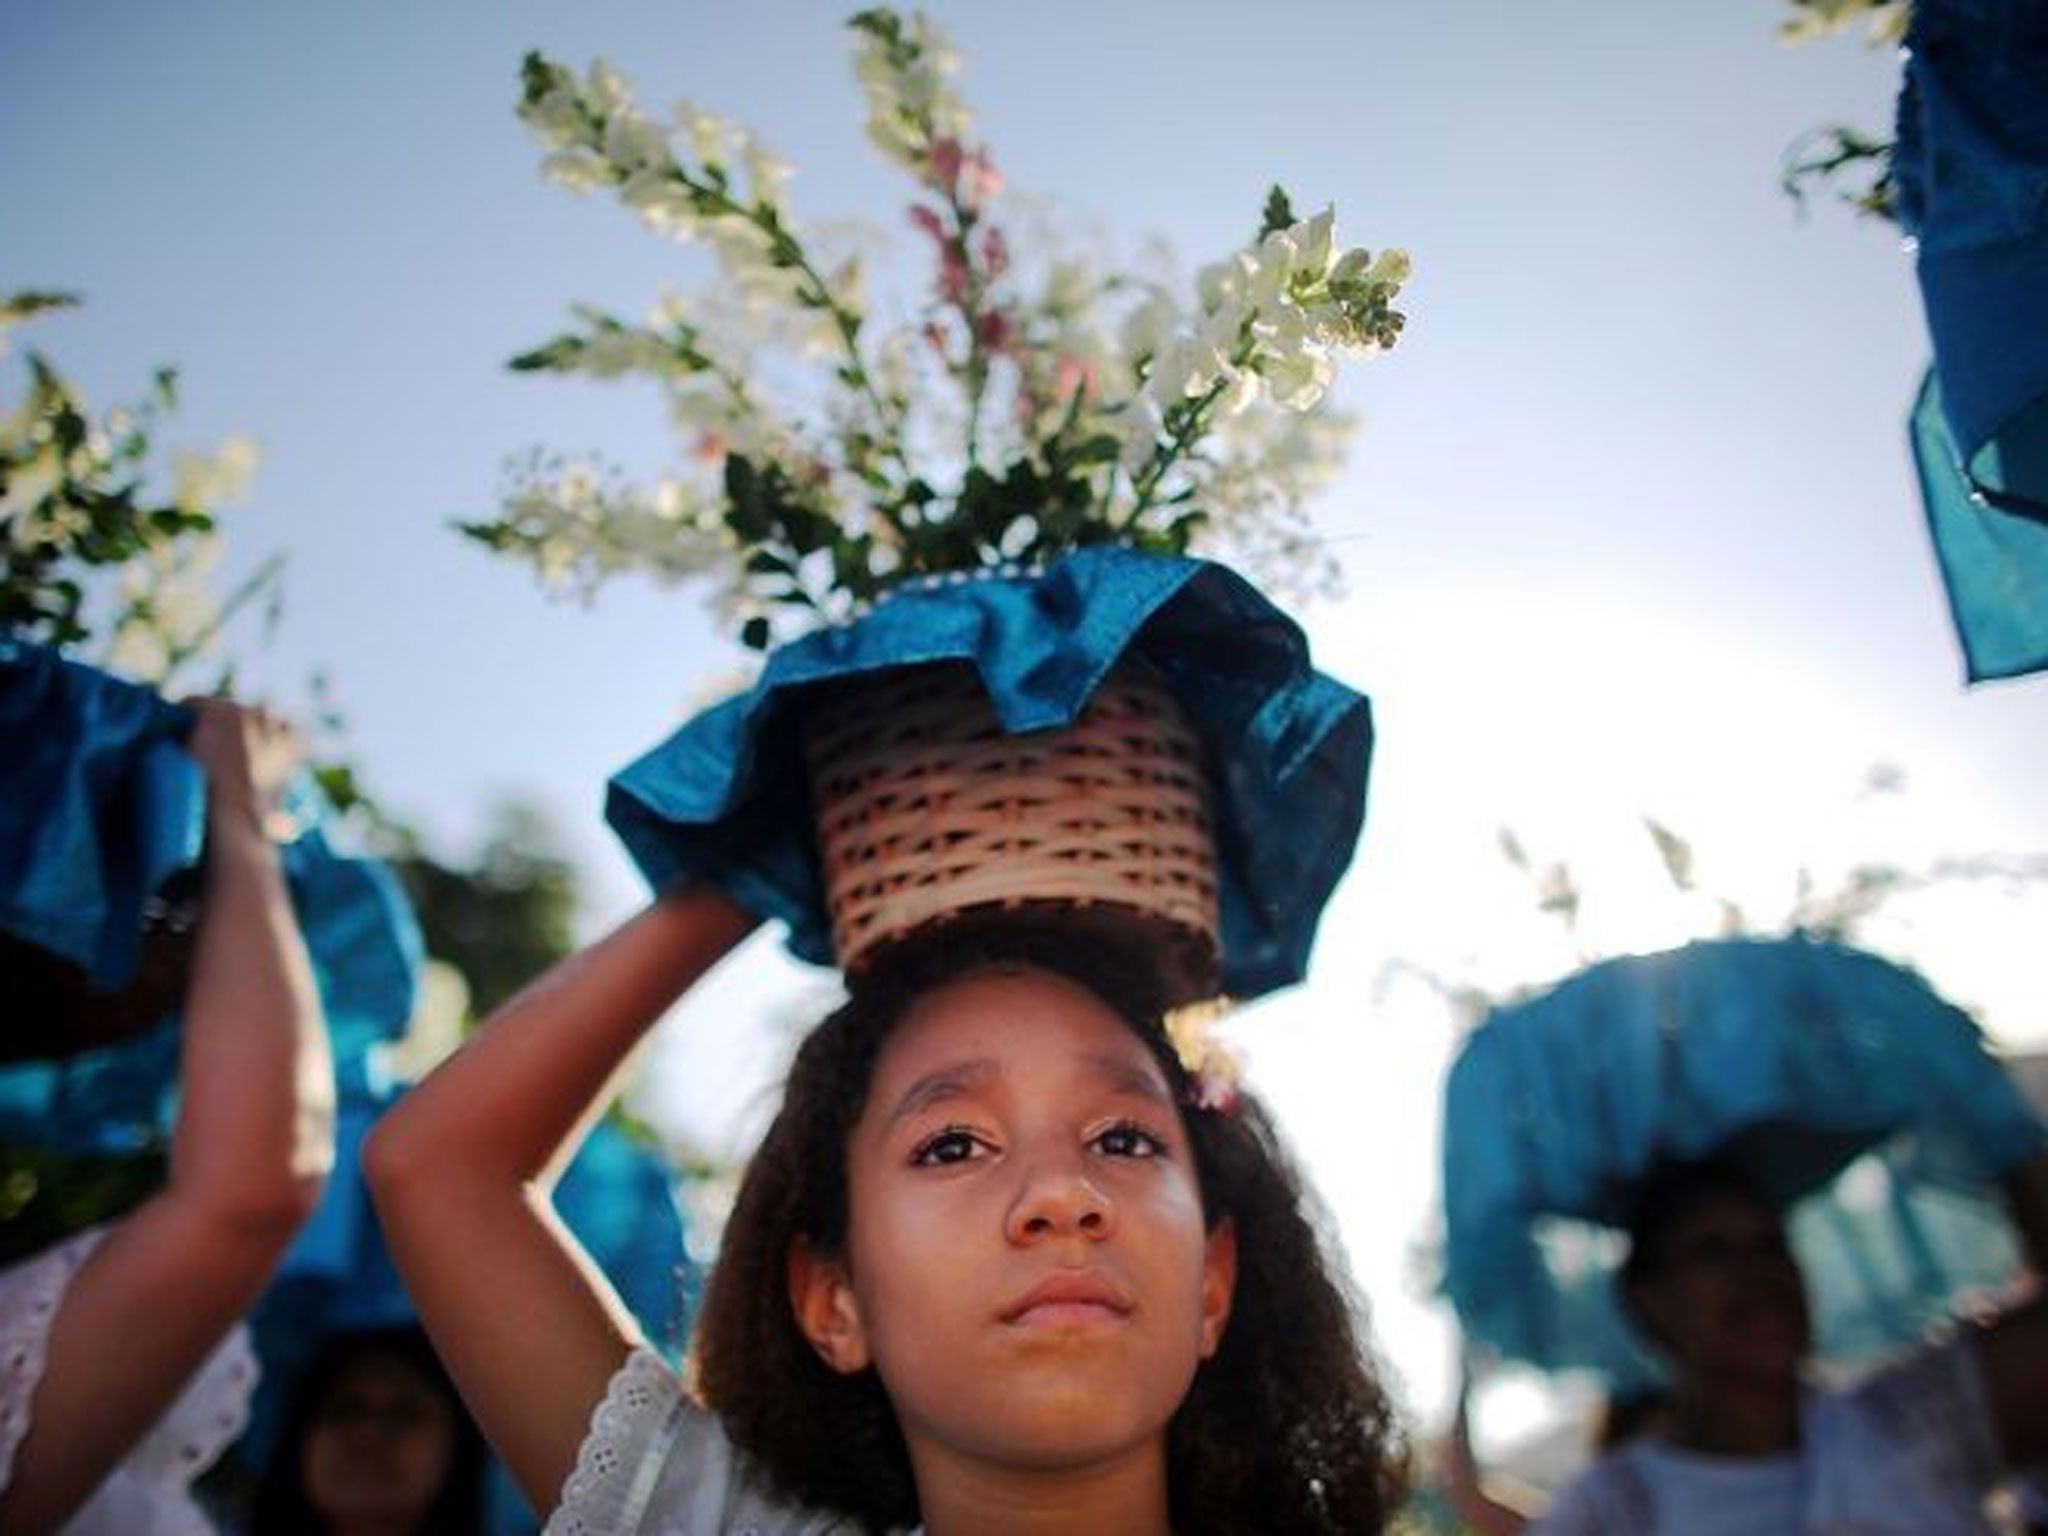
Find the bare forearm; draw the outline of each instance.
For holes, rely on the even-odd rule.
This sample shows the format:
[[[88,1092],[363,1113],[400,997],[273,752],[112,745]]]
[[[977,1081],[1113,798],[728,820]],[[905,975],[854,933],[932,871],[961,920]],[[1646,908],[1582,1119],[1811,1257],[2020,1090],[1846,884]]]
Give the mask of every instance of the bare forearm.
[[[252,804],[216,795],[210,810],[208,871],[203,918],[185,1010],[181,1079],[184,1098],[171,1150],[171,1192],[232,1215],[287,1217],[310,1202],[332,1161],[334,1096],[331,1059],[311,966],[291,908],[276,849],[264,834]]]
[[[594,945],[562,961],[503,1006],[467,1045],[386,1116],[375,1137],[373,1177],[388,1186],[424,1180],[478,1178],[502,1185],[539,1179],[597,1102],[619,1067],[647,1030],[681,994],[753,928],[759,920],[716,891],[701,887],[657,901]]]
[[[630,1315],[552,1216],[544,1180],[643,1033],[669,1005],[755,925],[756,918],[708,889],[658,901],[597,944],[561,963],[503,1007],[473,1040],[388,1113],[364,1146],[364,1168],[391,1251],[424,1322],[489,1439],[538,1508],[551,1505],[574,1461],[593,1406],[638,1333]]]

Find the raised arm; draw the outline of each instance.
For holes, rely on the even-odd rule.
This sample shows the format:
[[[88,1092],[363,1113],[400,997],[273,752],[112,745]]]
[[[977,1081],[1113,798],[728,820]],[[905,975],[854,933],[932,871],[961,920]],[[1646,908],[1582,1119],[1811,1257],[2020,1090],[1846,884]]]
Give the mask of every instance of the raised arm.
[[[573,1466],[593,1409],[638,1334],[630,1315],[553,1215],[550,1182],[635,1044],[668,1006],[754,927],[759,920],[714,890],[697,888],[663,898],[589,948],[563,961],[503,1006],[471,1041],[385,1116],[364,1147],[364,1168],[391,1250],[423,1321],[485,1433],[537,1509],[552,1509]]]
[[[1486,1485],[1471,1439],[1469,1409],[1472,1381],[1469,1361],[1461,1359],[1452,1421],[1437,1454],[1445,1497],[1461,1520],[1480,1536],[1519,1536],[1530,1524],[1530,1516],[1518,1507],[1495,1498]]]
[[[294,1234],[313,1209],[332,1158],[333,1079],[317,993],[264,816],[298,757],[291,729],[260,711],[205,700],[189,744],[208,780],[207,866],[204,902],[182,1032],[179,1117],[171,1141],[167,1186],[117,1223],[74,1276],[51,1327],[30,1426],[0,1505],[0,1530],[40,1533],[58,1527],[159,1418],[197,1368],[257,1297]]]

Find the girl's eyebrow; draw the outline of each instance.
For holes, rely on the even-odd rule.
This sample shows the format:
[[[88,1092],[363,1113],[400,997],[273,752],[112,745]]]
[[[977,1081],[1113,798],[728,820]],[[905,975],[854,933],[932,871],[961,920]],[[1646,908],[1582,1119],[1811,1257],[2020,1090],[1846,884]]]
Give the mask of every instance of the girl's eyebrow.
[[[935,1104],[963,1094],[986,1083],[1000,1074],[1000,1065],[993,1058],[977,1057],[948,1064],[917,1079],[899,1098],[884,1121],[884,1129]]]
[[[885,1129],[934,1105],[982,1087],[1002,1074],[1001,1063],[991,1057],[977,1057],[950,1063],[920,1077],[909,1086],[892,1107],[882,1125]],[[1138,1064],[1109,1053],[1091,1053],[1082,1058],[1113,1092],[1132,1094],[1164,1105],[1171,1102],[1168,1094],[1155,1075]]]
[[[1097,1071],[1112,1090],[1144,1097],[1164,1105],[1172,1101],[1155,1073],[1134,1062],[1112,1054],[1090,1054],[1086,1059]]]

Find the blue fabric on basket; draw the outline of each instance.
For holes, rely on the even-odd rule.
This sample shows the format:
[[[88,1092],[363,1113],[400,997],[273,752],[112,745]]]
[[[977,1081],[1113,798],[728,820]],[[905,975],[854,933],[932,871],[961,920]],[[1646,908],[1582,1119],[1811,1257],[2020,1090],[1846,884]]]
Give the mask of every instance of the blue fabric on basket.
[[[1714,942],[1596,964],[1541,995],[1496,1009],[1465,1043],[1446,1080],[1443,1135],[1445,1226],[1442,1282],[1467,1334],[1507,1357],[1547,1369],[1588,1368],[1626,1385],[1656,1373],[1623,1324],[1613,1290],[1631,1186],[1657,1161],[1726,1151],[1791,1208],[1790,1232],[1808,1278],[1820,1353],[1831,1358],[1864,1359],[1908,1338],[1963,1290],[2001,1283],[2015,1261],[1995,1187],[2000,1175],[2048,1146],[2048,1132],[1983,1042],[1974,1022],[1909,971],[1856,949],[1799,937]]]
[[[815,852],[799,733],[805,693],[832,680],[943,660],[974,664],[1006,729],[1018,733],[1070,723],[1119,658],[1140,655],[1162,675],[1206,746],[1216,797],[1224,989],[1246,999],[1302,979],[1322,907],[1349,862],[1363,819],[1373,733],[1367,699],[1312,669],[1300,628],[1240,577],[1216,563],[1098,548],[1075,552],[1030,575],[989,574],[901,589],[856,622],[803,636],[771,653],[755,688],[696,717],[611,780],[606,817],[656,891],[699,879],[717,885],[762,915],[786,922],[792,952],[818,964],[831,961],[830,931]]]
[[[1915,242],[1919,283],[1935,353],[1934,383],[1922,387],[1912,433],[1919,476],[1971,682],[2048,667],[2048,607],[2039,599],[2048,571],[2048,10],[2037,0],[1918,0],[1912,9],[1892,164],[1900,223]]]
[[[1941,406],[1940,385],[1931,371],[1923,384],[1911,416],[1911,441],[1925,509],[1954,624],[1964,653],[1966,672],[1970,682],[2017,676],[2048,668],[2048,524],[2009,510],[1999,497],[1979,491],[1963,468]],[[2043,417],[2044,451],[2048,451],[2048,416]]]
[[[204,782],[198,766],[179,746],[191,728],[192,712],[143,686],[67,659],[51,648],[0,635],[0,927],[85,969],[97,989],[115,990],[132,980],[139,960],[144,902],[170,875],[197,862],[204,834]]]
[[[84,966],[97,984],[118,987],[135,971],[145,901],[169,875],[197,866],[203,850],[205,788],[202,770],[180,744],[191,727],[191,710],[165,701],[154,691],[17,639],[0,639],[0,913],[6,929]],[[281,848],[281,862],[319,988],[339,1072],[361,1072],[368,1047],[402,1032],[412,1013],[421,942],[411,908],[391,871],[378,862],[336,854],[325,836],[326,806],[309,779],[294,786],[287,802],[302,831]],[[54,1062],[21,1062],[0,1069],[0,1138],[59,1150],[119,1152],[159,1145],[168,1134],[174,1101],[178,1035],[175,1016],[138,1037]]]

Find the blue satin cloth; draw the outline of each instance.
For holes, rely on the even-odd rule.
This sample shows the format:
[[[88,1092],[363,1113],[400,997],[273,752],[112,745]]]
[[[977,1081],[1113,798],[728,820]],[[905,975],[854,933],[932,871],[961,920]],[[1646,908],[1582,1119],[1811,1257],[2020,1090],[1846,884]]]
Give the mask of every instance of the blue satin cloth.
[[[112,991],[132,980],[139,962],[143,903],[172,874],[197,863],[203,842],[205,798],[201,769],[180,747],[192,726],[192,712],[139,685],[64,658],[53,649],[0,635],[0,927],[85,969],[96,989]]]
[[[1918,278],[1935,353],[1934,378],[1915,411],[1912,440],[1971,682],[2048,667],[2048,621],[2039,598],[2048,564],[2048,226],[2048,13],[2037,0],[1916,0],[1912,12],[1892,163],[1901,225],[1915,240]]]
[[[804,636],[772,652],[754,689],[700,715],[611,779],[606,817],[656,891],[706,880],[765,917],[782,919],[795,955],[825,965],[832,954],[800,742],[805,696],[816,686],[892,668],[943,661],[974,665],[1006,730],[1024,732],[1069,724],[1120,658],[1141,656],[1164,678],[1205,746],[1215,796],[1224,991],[1246,999],[1302,979],[1321,909],[1349,861],[1362,824],[1373,732],[1367,699],[1312,669],[1300,629],[1239,576],[1214,563],[1093,547],[1072,553],[1034,574],[988,574],[900,589],[856,622]]]
[[[1620,1232],[1635,1182],[1658,1160],[1726,1153],[1782,1207],[1809,1286],[1819,1353],[1832,1359],[1866,1360],[1912,1337],[1962,1292],[2008,1281],[2017,1260],[1996,1187],[2001,1175],[2048,1147],[2048,1131],[1984,1044],[1974,1022],[1909,971],[1861,951],[1802,937],[1720,941],[1596,964],[1537,997],[1497,1008],[1467,1040],[1447,1077],[1444,1103],[1442,1284],[1467,1334],[1506,1357],[1547,1369],[1588,1368],[1623,1386],[1654,1378],[1659,1368],[1625,1326],[1613,1288],[1626,1243]]]
[[[97,986],[117,987],[134,975],[145,901],[170,875],[197,866],[204,843],[205,789],[203,772],[182,746],[192,715],[146,688],[15,639],[0,641],[0,925],[85,967]],[[402,1033],[412,1011],[422,943],[411,908],[391,871],[375,861],[344,856],[329,846],[319,792],[306,779],[287,798],[302,832],[280,848],[280,859],[317,983],[339,1072],[360,1072],[369,1046]],[[125,1153],[161,1144],[168,1135],[175,1098],[178,1027],[175,1014],[139,1037],[55,1062],[23,1062],[0,1069],[0,1139],[62,1150]]]
[[[1942,409],[1939,381],[1929,372],[1911,414],[1911,442],[1925,510],[1955,628],[1963,650],[1967,677],[1972,682],[2023,675],[2048,668],[2048,524],[2006,508],[1999,496],[1978,490],[1964,466]],[[2048,414],[2043,417],[2044,448],[2048,448]]]

